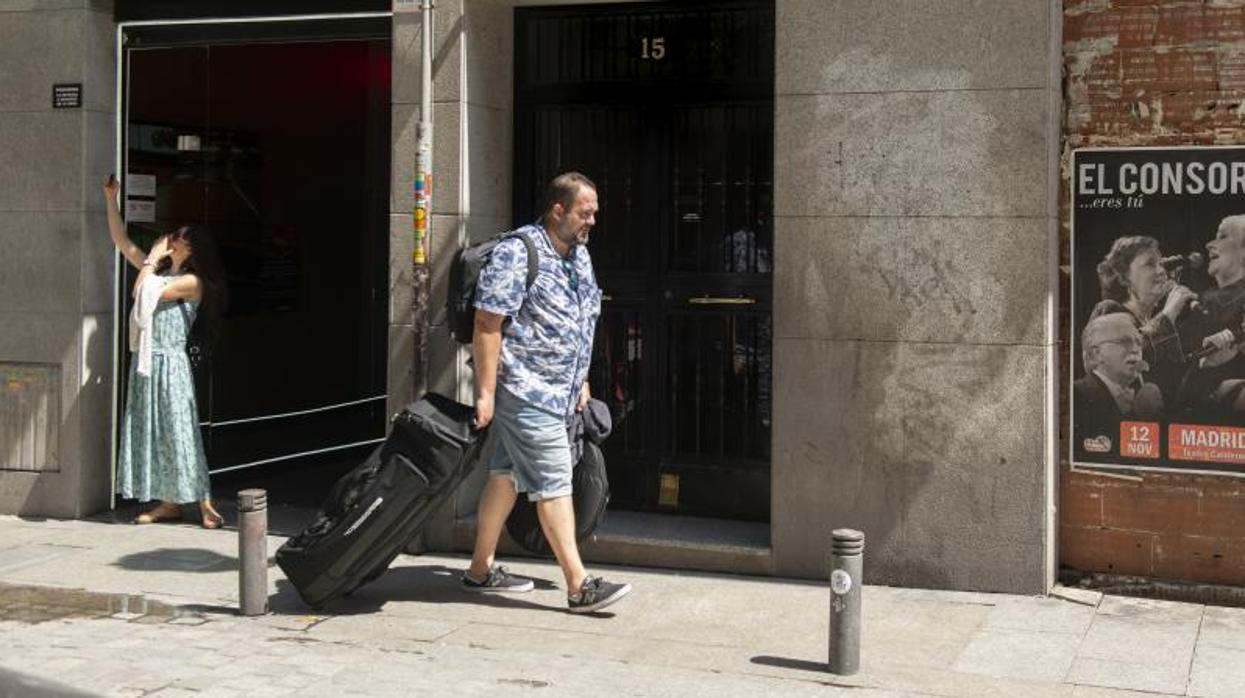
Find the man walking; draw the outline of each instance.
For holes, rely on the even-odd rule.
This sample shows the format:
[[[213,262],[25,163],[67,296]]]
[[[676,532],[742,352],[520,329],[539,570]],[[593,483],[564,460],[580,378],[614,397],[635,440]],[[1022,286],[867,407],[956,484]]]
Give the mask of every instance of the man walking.
[[[489,476],[479,503],[476,543],[471,564],[462,581],[464,589],[482,592],[529,592],[533,581],[515,577],[493,562],[498,540],[519,492],[535,503],[540,523],[565,577],[570,612],[589,613],[612,604],[630,592],[631,587],[587,575],[577,550],[572,493],[572,464],[566,419],[576,410],[582,410],[589,398],[588,373],[596,321],[601,311],[601,295],[586,246],[598,207],[596,187],[585,175],[570,171],[551,180],[541,221],[516,231],[530,239],[538,256],[538,274],[528,289],[528,249],[522,240],[512,238],[497,244],[477,283],[473,347],[477,427],[491,425],[492,455],[487,456]]]

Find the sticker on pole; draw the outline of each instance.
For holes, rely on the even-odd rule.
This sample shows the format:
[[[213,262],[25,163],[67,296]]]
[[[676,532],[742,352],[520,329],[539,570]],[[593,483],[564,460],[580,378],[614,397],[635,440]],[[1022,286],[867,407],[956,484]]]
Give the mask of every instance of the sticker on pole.
[[[845,570],[837,569],[831,573],[831,588],[833,593],[837,595],[844,595],[848,593],[852,586],[852,580],[849,574]]]

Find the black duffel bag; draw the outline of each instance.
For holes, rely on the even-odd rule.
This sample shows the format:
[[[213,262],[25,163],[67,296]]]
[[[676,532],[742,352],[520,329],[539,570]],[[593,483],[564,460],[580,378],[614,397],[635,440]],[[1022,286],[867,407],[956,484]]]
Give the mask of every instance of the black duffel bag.
[[[604,457],[599,447],[591,441],[584,440],[582,458],[574,467],[572,501],[574,505],[577,543],[582,543],[594,533],[604,517],[609,499],[610,493]],[[553,555],[540,524],[535,503],[528,500],[524,494],[519,496],[506,523],[506,530],[509,536],[528,551],[542,555]]]

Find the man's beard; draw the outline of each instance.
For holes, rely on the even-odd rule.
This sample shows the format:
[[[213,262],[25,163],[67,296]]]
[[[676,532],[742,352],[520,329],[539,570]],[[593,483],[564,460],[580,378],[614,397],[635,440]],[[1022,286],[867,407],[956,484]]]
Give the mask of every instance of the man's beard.
[[[572,248],[581,245],[587,245],[590,235],[590,229],[581,234],[573,229],[563,229],[558,236],[561,240]]]

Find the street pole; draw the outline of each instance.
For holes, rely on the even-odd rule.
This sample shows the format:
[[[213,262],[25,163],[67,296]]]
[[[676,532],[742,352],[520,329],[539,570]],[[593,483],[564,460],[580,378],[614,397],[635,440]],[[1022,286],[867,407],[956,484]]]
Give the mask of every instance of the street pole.
[[[432,73],[433,7],[432,0],[421,0],[422,47],[421,66],[421,102],[417,138],[413,220],[414,243],[412,256],[413,310],[413,379],[414,397],[418,398],[427,391],[428,363],[427,359],[430,288],[430,274],[428,262],[428,239],[430,227],[432,174]]]
[[[239,515],[239,612],[245,616],[263,615],[268,612],[267,555],[266,539],[268,526],[267,495],[264,489],[247,489],[239,491],[237,496]]]
[[[864,536],[860,531],[849,529],[835,529],[832,533],[830,626],[828,669],[834,674],[849,675],[856,673],[859,667],[862,599],[862,579]]]

